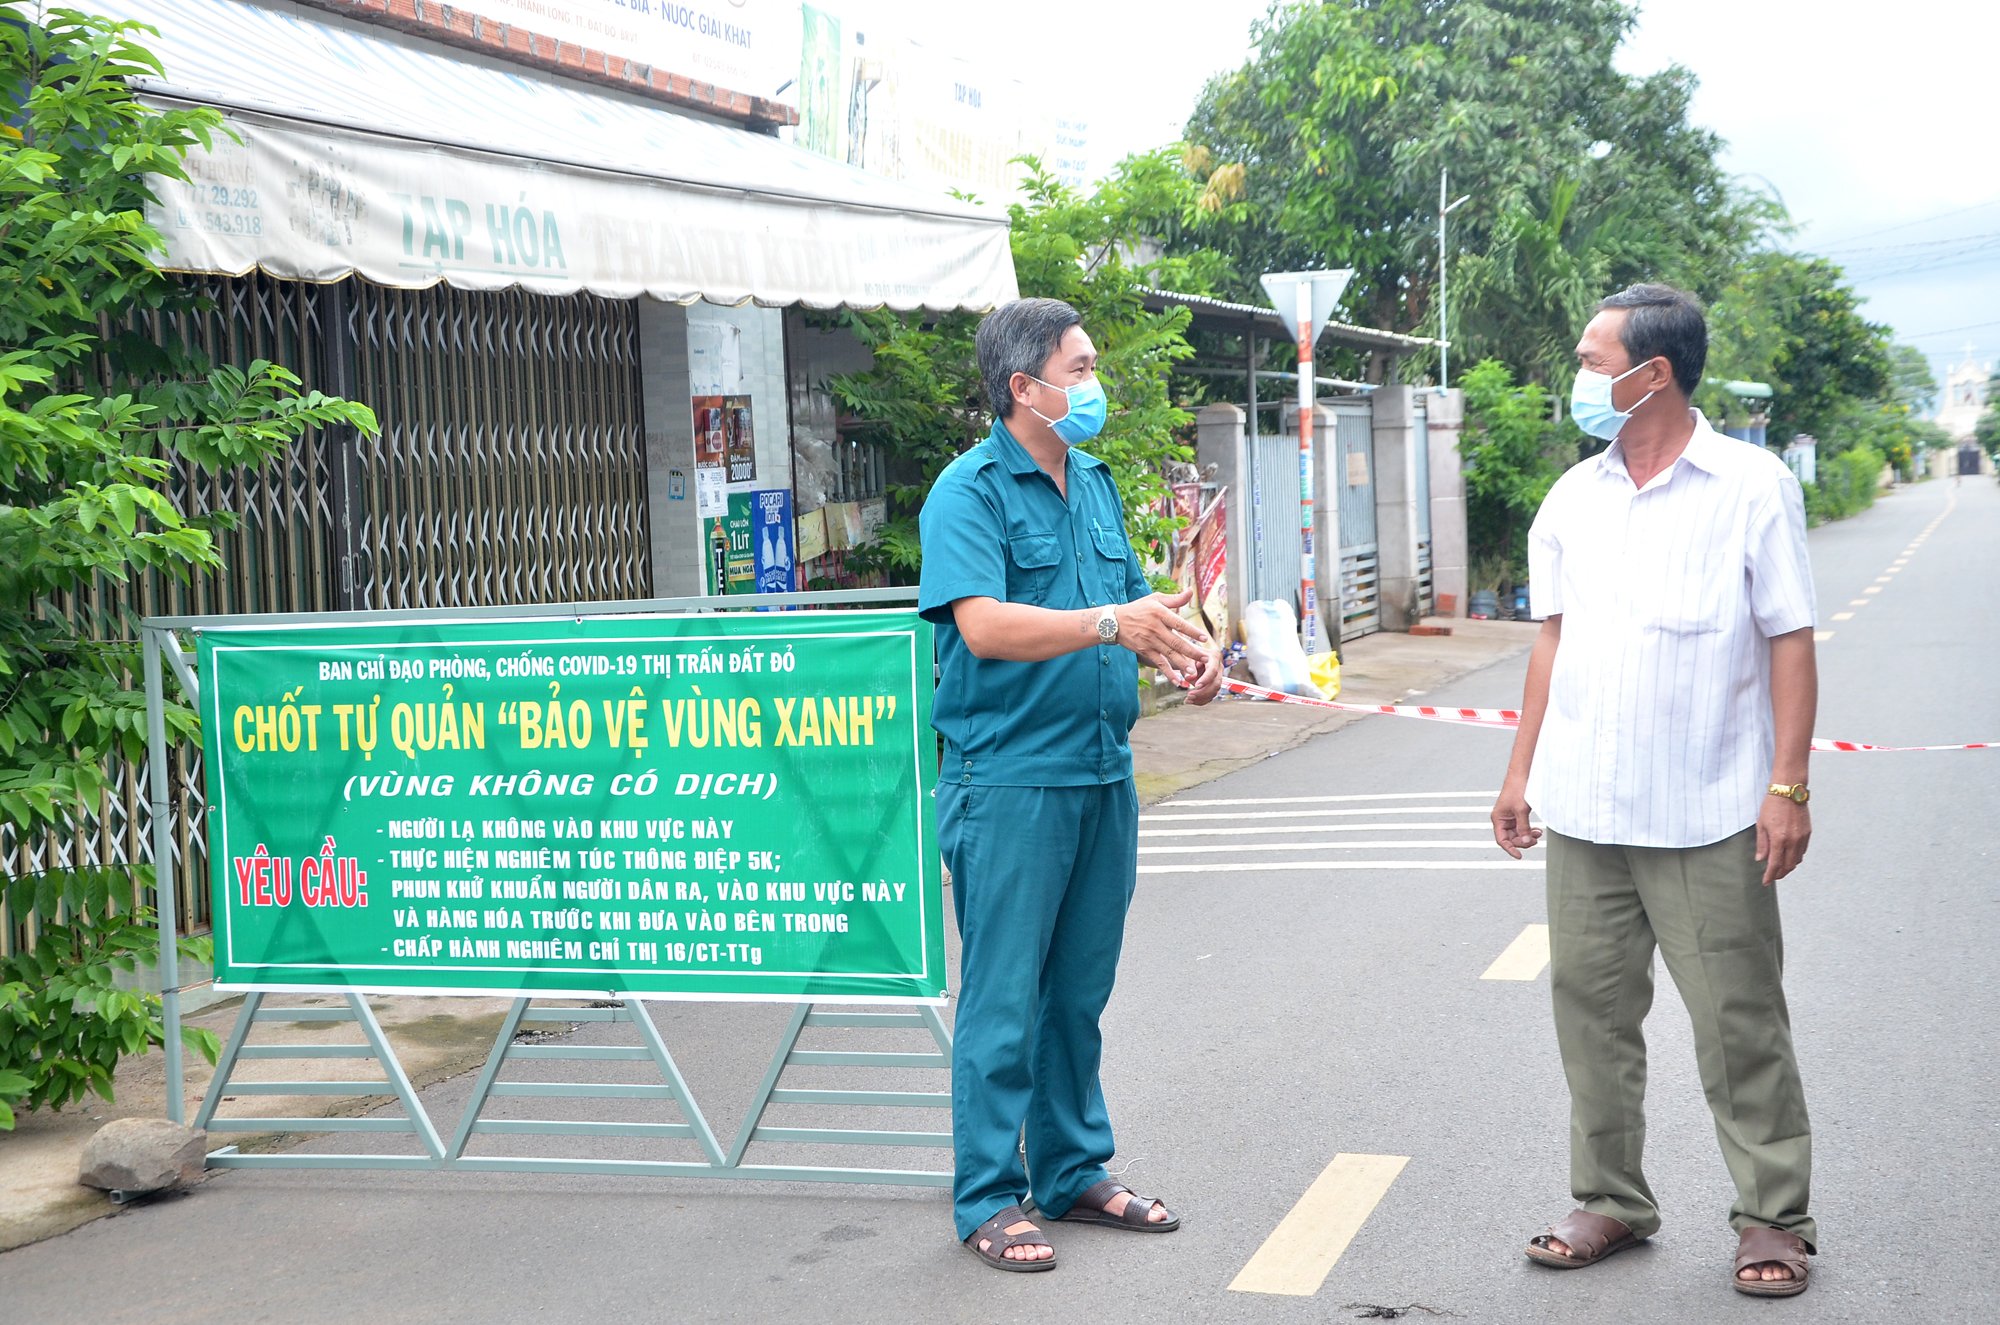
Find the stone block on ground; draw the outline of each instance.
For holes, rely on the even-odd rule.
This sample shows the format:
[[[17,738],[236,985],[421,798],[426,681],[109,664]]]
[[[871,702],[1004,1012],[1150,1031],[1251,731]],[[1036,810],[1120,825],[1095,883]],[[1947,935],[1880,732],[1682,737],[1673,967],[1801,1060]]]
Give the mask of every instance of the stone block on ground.
[[[189,1185],[198,1179],[205,1166],[206,1132],[159,1118],[125,1118],[106,1123],[86,1144],[80,1160],[79,1183],[107,1191],[150,1192]]]

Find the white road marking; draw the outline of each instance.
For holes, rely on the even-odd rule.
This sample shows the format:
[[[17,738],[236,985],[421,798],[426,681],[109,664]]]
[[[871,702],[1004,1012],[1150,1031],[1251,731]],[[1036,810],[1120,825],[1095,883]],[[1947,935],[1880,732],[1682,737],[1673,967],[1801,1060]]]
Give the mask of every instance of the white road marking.
[[[1331,1270],[1408,1162],[1408,1156],[1337,1154],[1229,1285],[1230,1291],[1311,1297],[1320,1289]]]
[[[1277,819],[1405,814],[1462,813],[1467,807],[1443,805],[1423,805],[1419,806],[1372,806],[1363,808],[1298,810],[1254,811],[1236,813],[1156,814],[1142,814],[1139,818],[1140,825],[1209,821],[1232,821],[1258,819]]]
[[[1550,956],[1549,928],[1547,924],[1529,924],[1480,976],[1481,980],[1531,981],[1536,979],[1548,964]]]
[[[1237,828],[1215,827],[1180,829],[1141,829],[1140,839],[1264,835],[1279,831],[1289,834],[1326,834],[1412,830],[1490,830],[1490,820],[1476,820],[1405,823],[1264,826]]]
[[[1834,613],[1831,618],[1834,621],[1845,621],[1853,619],[1856,614],[1851,611]]]
[[[1444,798],[1467,798],[1491,800],[1499,795],[1498,789],[1482,791],[1440,792],[1416,792],[1259,798],[1199,799],[1174,799],[1161,808],[1208,807],[1368,802],[1382,800],[1420,800]]]
[[[1881,592],[1880,586],[1870,586],[1864,588],[1861,592],[1865,595],[1873,595]]]
[[[1830,630],[1824,631],[1816,631],[1813,637],[1816,642],[1824,642],[1834,637],[1835,632]]]
[[[1502,859],[1487,861],[1403,861],[1381,860],[1360,861],[1340,860],[1246,862],[1158,864],[1143,864],[1138,867],[1138,874],[1197,874],[1292,871],[1541,871],[1544,867],[1541,861]]]
[[[1367,849],[1393,849],[1498,850],[1490,835],[1484,840],[1447,841],[1443,840],[1396,840],[1337,842],[1284,842],[1238,843],[1207,845],[1139,846],[1139,855],[1188,854],[1211,854],[1219,852],[1294,851],[1324,850],[1330,847],[1346,850]]]
[[[1858,598],[1860,599],[1851,600],[1849,606],[1852,607],[1859,607],[1868,605],[1873,600],[1866,598]]]

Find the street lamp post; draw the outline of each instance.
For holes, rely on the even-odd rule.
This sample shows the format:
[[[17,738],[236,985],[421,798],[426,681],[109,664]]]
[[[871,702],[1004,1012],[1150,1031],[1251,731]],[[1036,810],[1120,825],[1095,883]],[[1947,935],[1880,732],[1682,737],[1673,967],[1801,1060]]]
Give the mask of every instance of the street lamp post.
[[[1447,216],[1471,198],[1468,194],[1448,203],[1447,170],[1441,166],[1438,223],[1438,247],[1439,285],[1438,289],[1440,358],[1439,379],[1440,393],[1448,387],[1448,358],[1449,350],[1447,264]]]

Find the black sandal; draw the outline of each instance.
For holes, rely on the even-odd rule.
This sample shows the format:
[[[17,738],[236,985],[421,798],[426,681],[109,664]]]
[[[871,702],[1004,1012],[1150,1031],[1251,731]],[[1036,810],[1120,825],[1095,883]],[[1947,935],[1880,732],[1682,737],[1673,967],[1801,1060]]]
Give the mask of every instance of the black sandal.
[[[1013,1259],[1003,1255],[1009,1248],[1020,1246],[1053,1246],[1038,1227],[1016,1234],[1009,1234],[1004,1230],[1011,1225],[1029,1221],[1019,1205],[1011,1205],[999,1211],[964,1240],[964,1245],[985,1263],[997,1269],[1012,1272],[1038,1272],[1055,1269],[1056,1259],[1054,1255],[1041,1259]]]
[[[1113,1216],[1104,1208],[1121,1193],[1129,1193],[1130,1189],[1108,1177],[1085,1190],[1061,1219],[1065,1221],[1091,1223],[1130,1231],[1164,1233],[1175,1231],[1180,1225],[1180,1218],[1168,1211],[1166,1220],[1155,1221],[1149,1217],[1155,1207],[1165,1210],[1164,1203],[1132,1192],[1121,1215]]]

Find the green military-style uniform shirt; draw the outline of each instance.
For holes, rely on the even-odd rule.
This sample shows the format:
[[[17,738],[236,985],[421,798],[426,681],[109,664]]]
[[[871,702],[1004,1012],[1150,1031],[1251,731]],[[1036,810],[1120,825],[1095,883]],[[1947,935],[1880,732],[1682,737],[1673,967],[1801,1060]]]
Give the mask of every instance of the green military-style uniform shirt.
[[[949,465],[934,485],[920,516],[923,556],[919,608],[936,627],[941,674],[932,721],[946,742],[940,780],[967,785],[1059,787],[1112,784],[1132,776],[1129,734],[1139,715],[1138,659],[1122,645],[1101,645],[1037,663],[980,659],[969,650],[952,619],[951,603],[974,596],[1069,610],[1135,601],[1151,592],[1125,530],[1122,502],[1110,472],[1101,461],[1072,447],[1065,457],[1067,498],[998,419],[987,437]]]

